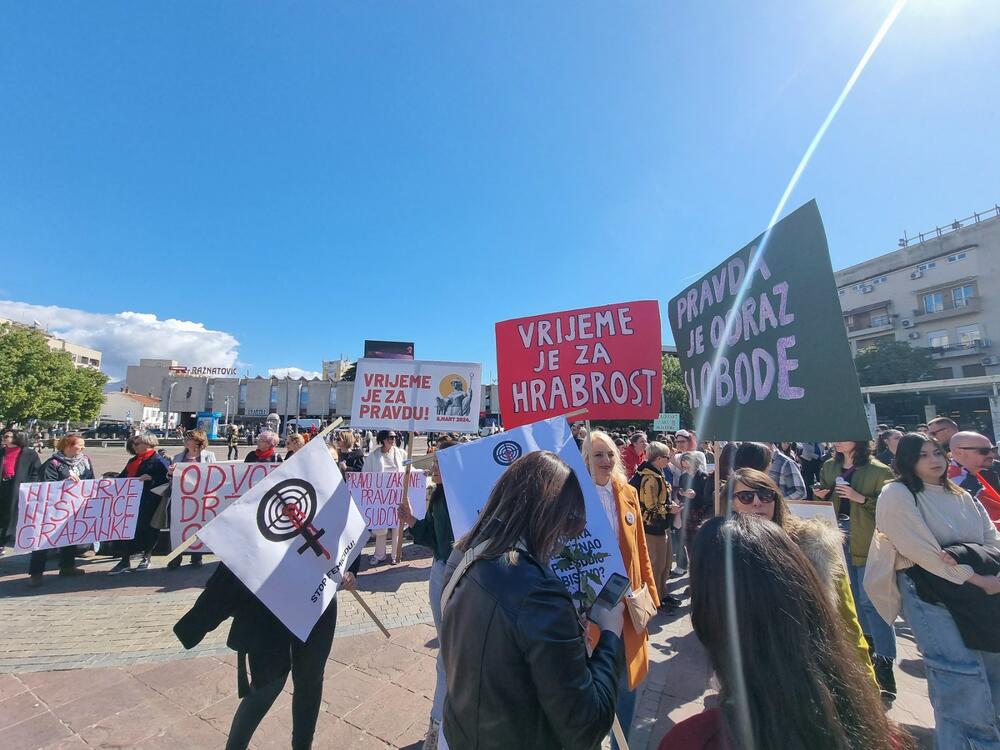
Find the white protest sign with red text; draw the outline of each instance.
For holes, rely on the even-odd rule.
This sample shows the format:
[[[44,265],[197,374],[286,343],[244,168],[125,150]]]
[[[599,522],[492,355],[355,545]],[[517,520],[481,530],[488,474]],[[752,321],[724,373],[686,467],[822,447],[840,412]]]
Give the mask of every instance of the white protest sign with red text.
[[[83,545],[101,541],[130,540],[134,537],[138,508],[143,482],[136,478],[104,478],[102,479],[55,482],[25,483],[20,485],[15,546],[17,553],[75,545]]]
[[[347,472],[346,482],[353,498],[371,529],[396,528],[399,524],[397,509],[401,501],[404,482],[407,476],[406,472]],[[427,475],[421,471],[411,471],[408,475],[409,484],[408,501],[414,516],[419,519],[425,515],[426,505]]]
[[[378,430],[383,429],[429,432],[474,432],[478,430],[482,380],[480,363],[472,363],[379,359],[369,358],[358,360],[353,396],[351,423],[353,427]]]
[[[200,529],[276,468],[279,464],[271,463],[216,462],[212,463],[183,463],[175,464],[172,478],[170,514],[171,547],[175,548],[190,537],[196,535]],[[200,538],[187,549],[196,554],[210,551]]]
[[[659,310],[657,301],[639,301],[562,312],[505,321],[496,324],[500,408],[504,426],[510,429],[582,408],[587,408],[587,419],[653,419],[658,415],[661,403],[662,373],[662,352]]]

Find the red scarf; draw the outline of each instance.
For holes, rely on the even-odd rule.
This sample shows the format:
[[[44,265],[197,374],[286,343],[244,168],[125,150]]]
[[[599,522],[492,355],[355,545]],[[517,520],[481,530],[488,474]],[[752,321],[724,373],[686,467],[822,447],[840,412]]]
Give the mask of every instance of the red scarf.
[[[258,448],[255,452],[258,462],[266,462],[271,460],[274,454],[274,447],[262,452]]]
[[[144,453],[138,454],[128,462],[125,470],[128,477],[133,478],[137,476],[142,463],[151,457],[155,451],[153,448]]]

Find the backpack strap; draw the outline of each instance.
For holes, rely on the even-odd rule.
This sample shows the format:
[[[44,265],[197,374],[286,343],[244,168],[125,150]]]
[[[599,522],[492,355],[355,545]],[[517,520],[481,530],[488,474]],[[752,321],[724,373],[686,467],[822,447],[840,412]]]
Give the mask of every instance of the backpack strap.
[[[487,539],[466,551],[453,573],[443,591],[441,598],[441,607],[442,615],[455,588],[463,576],[471,566],[479,557],[491,540]]]

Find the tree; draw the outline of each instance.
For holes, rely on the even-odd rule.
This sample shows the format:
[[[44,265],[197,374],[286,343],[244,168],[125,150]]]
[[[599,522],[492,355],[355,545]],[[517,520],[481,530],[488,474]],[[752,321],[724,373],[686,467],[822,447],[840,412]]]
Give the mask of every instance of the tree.
[[[870,386],[930,380],[935,378],[935,364],[928,349],[911,347],[908,343],[901,341],[885,341],[860,350],[854,359],[861,386]]]
[[[679,359],[675,356],[663,355],[663,389],[665,393],[665,411],[679,413],[681,425],[688,428],[694,427],[687,389],[684,383]]]
[[[0,417],[7,421],[22,422],[33,418],[45,421],[91,421],[98,415],[103,401],[103,389],[108,377],[98,371],[87,368],[75,368],[69,353],[50,350],[44,336],[37,331],[9,325],[0,326]]]

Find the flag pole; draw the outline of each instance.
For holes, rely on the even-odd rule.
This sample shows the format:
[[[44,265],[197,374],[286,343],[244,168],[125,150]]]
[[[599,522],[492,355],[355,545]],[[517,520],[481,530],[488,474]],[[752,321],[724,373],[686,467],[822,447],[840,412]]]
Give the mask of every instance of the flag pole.
[[[197,541],[198,535],[194,534],[183,541],[164,558],[164,565],[169,563],[184,552]],[[313,439],[319,439],[323,437],[342,423],[344,418],[338,418],[316,435]],[[219,517],[218,514],[201,528],[207,527]],[[294,453],[288,460],[294,459],[295,455]]]
[[[399,506],[408,505],[409,485],[409,479],[412,468],[412,459],[413,445],[415,441],[414,431],[410,429],[407,444],[406,459],[404,463],[404,473],[402,495],[400,504],[397,508],[397,517],[398,523],[396,530],[395,547],[393,551],[393,556],[394,560],[397,564],[401,561],[402,555],[403,529],[403,522],[398,516]]]

